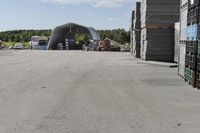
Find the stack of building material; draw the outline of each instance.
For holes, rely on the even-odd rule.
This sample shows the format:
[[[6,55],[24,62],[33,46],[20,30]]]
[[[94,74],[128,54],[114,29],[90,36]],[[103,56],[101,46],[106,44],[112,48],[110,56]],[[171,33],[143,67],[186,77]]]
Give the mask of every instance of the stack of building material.
[[[133,51],[133,55],[138,58],[140,58],[140,46],[141,30],[141,13],[140,8],[141,10],[141,4],[140,2],[136,2],[136,11],[133,13],[135,13],[133,19],[134,17],[133,22],[133,47],[132,45]]]
[[[135,15],[135,10],[133,10],[132,13],[131,20],[131,24],[130,37],[130,43],[131,53],[133,56],[134,52],[133,45],[133,41],[134,29],[133,31],[134,27],[134,23]]]
[[[175,43],[175,46],[174,50],[175,48],[174,53],[174,60],[177,64],[178,60],[179,53],[180,51],[179,50],[179,46],[180,32],[180,22],[176,22],[178,23],[175,23],[175,41],[174,39]]]
[[[196,56],[195,54],[196,60],[196,69],[197,70],[193,71],[197,73],[194,75],[196,79],[196,86],[199,90],[200,88],[200,1],[198,0],[191,0],[189,4],[188,15],[188,33],[191,29],[192,26],[193,28],[193,35],[189,35],[190,38],[188,39],[191,40],[191,38],[194,44],[195,42],[196,48]]]
[[[174,23],[179,21],[179,12],[180,1],[178,0],[142,0],[141,9],[141,29],[142,27],[141,36],[141,58],[144,60],[162,61],[167,62],[174,62]]]
[[[196,67],[198,66],[197,59],[198,37],[198,31],[199,25],[198,27],[199,17],[199,0],[189,0],[188,14],[187,25],[187,37],[186,48],[185,65],[185,80],[194,87],[199,86],[200,81],[199,83],[198,76],[199,78],[198,70],[200,70],[200,68]]]
[[[186,49],[187,33],[187,21],[188,5],[188,0],[181,0],[180,9],[180,35],[179,48],[179,52],[178,67],[178,73],[182,78],[184,77],[185,69],[185,59]]]

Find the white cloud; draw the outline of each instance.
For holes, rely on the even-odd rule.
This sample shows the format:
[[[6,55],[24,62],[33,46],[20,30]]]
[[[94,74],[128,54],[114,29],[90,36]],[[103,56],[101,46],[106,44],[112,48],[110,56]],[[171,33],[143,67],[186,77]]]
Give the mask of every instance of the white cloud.
[[[123,5],[120,3],[116,3],[109,1],[101,1],[97,2],[94,6],[94,7],[101,8],[113,8],[120,7]]]
[[[120,19],[116,18],[107,18],[107,21],[118,21]]]
[[[90,2],[93,0],[38,0],[42,2],[47,2],[59,4],[63,5],[66,4],[74,4],[72,5],[77,4],[81,4]]]
[[[131,3],[135,2],[135,0],[38,0],[36,1],[44,2],[48,2],[58,4],[65,5],[70,4],[72,5],[87,4],[91,5],[92,7],[99,8],[115,8],[123,6],[124,4]]]

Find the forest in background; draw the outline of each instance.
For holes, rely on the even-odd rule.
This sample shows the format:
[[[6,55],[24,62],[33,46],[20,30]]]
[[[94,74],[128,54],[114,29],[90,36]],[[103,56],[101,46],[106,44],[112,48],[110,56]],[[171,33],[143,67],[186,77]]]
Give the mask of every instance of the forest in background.
[[[38,35],[39,36],[50,36],[52,30],[15,30],[11,31],[8,31],[0,32],[0,40],[4,41],[5,42],[29,42],[32,36]],[[121,44],[129,43],[130,41],[130,32],[123,29],[115,29],[113,30],[96,30],[99,32],[101,40],[105,40],[103,39],[107,38],[111,39]]]

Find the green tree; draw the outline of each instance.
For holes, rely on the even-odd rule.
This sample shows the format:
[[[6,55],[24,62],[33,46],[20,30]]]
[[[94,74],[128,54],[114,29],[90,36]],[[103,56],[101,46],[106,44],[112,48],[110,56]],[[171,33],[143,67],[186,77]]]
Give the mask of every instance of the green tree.
[[[9,38],[7,34],[1,39],[5,42],[9,42]]]
[[[129,41],[130,39],[130,32],[125,30],[126,29],[115,29],[113,30],[100,30],[98,31],[100,35],[101,40],[104,40],[105,38],[109,38],[117,42],[123,44],[131,42]]]
[[[12,33],[9,37],[9,41],[12,42],[14,42],[15,37]]]

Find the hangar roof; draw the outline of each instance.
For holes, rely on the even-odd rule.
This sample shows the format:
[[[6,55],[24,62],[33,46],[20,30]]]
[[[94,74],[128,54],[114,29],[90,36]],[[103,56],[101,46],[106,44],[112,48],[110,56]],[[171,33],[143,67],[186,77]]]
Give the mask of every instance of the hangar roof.
[[[62,25],[55,28],[56,29],[61,29],[59,30],[64,29],[71,27],[79,27],[87,29],[90,33],[93,40],[100,40],[100,36],[98,32],[92,27],[89,27],[74,23],[69,23]]]

